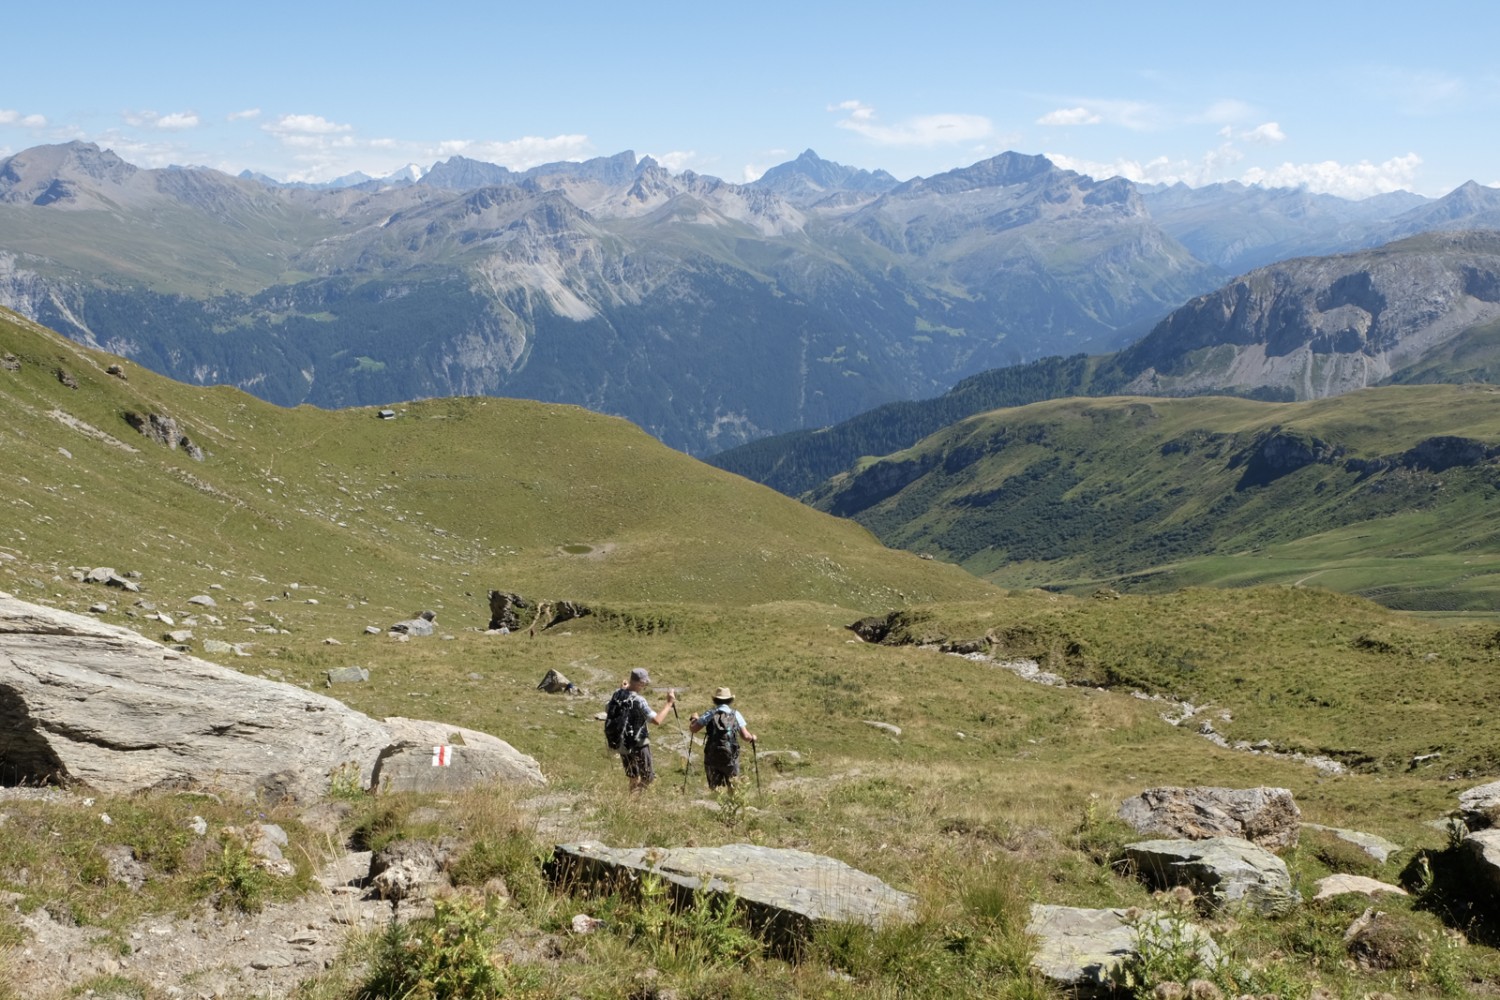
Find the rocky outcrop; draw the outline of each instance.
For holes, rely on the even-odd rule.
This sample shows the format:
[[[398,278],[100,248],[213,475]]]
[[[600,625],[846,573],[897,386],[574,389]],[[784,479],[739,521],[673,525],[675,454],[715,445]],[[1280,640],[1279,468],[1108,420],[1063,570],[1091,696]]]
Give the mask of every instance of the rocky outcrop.
[[[1459,817],[1470,830],[1481,830],[1496,826],[1500,816],[1500,780],[1468,789],[1459,795]]]
[[[672,886],[679,902],[686,903],[696,891],[735,895],[744,908],[748,923],[772,943],[793,947],[807,939],[816,924],[856,923],[875,926],[914,920],[916,899],[834,858],[801,851],[747,844],[686,848],[616,848],[590,843],[560,844],[555,850],[553,877],[564,883],[617,884],[621,879],[635,880],[649,873]]]
[[[155,788],[201,788],[272,800],[311,800],[326,794],[334,775],[357,775],[366,788],[376,773],[395,774],[402,754],[423,743],[429,770],[434,747],[451,743],[456,732],[466,748],[446,769],[443,787],[500,780],[543,783],[535,762],[495,737],[434,723],[372,719],[334,700],[294,686],[252,677],[168,649],[129,630],[82,616],[33,605],[0,593],[0,755],[5,783],[75,782],[106,793],[122,794]]]
[[[1236,837],[1216,837],[1205,840],[1159,840],[1134,843],[1124,846],[1124,858],[1147,884],[1159,890],[1184,885],[1213,910],[1232,911],[1243,908],[1265,915],[1277,915],[1292,911],[1300,902],[1300,896],[1293,887],[1286,865],[1272,853],[1246,840]]]
[[[174,417],[153,413],[144,414],[128,410],[124,415],[126,422],[148,439],[173,450],[180,448],[196,461],[203,461],[206,457],[202,448],[193,442],[179,427]]]
[[[1354,845],[1374,860],[1382,864],[1388,860],[1391,855],[1401,850],[1401,846],[1380,836],[1363,832],[1331,827],[1310,823],[1303,823],[1301,828],[1329,834],[1337,839]]]
[[[1126,392],[1275,391],[1291,399],[1323,398],[1379,383],[1465,334],[1500,317],[1500,234],[1488,231],[1426,234],[1357,253],[1289,260],[1245,274],[1211,294],[1197,297],[1168,316],[1142,340],[1119,355],[1119,367],[1133,378]]]
[[[1296,846],[1299,836],[1300,812],[1289,789],[1264,787],[1241,789],[1214,787],[1161,787],[1148,790],[1122,803],[1119,816],[1140,833],[1176,838],[1203,839],[1226,836],[1244,838],[1267,850],[1278,851]]]

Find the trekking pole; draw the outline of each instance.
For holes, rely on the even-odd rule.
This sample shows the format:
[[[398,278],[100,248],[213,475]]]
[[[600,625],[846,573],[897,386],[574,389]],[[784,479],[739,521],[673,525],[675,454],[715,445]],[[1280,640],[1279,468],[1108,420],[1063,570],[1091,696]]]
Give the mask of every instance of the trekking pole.
[[[761,785],[758,764],[758,741],[752,741],[752,752],[753,766],[756,782],[757,796],[761,796]]]
[[[691,752],[693,743],[691,731],[687,733],[687,756],[684,768],[684,778],[682,792],[685,795],[687,791],[687,787],[691,762]],[[678,714],[675,702],[674,701],[672,708],[680,733],[682,729],[680,721],[680,715]]]

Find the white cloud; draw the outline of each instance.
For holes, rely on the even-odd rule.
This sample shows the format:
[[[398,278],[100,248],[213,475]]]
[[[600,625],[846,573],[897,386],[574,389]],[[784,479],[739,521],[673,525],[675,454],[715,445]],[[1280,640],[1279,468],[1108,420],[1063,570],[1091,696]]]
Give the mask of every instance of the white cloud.
[[[166,130],[181,130],[195,128],[200,124],[200,120],[196,113],[190,112],[166,114],[155,122],[155,128]]]
[[[549,138],[527,136],[515,140],[501,141],[448,140],[440,143],[434,151],[439,159],[458,155],[493,163],[517,170],[523,170],[546,163],[582,159],[592,150],[587,135],[559,135]]]
[[[1361,198],[1401,190],[1413,190],[1417,167],[1423,162],[1414,152],[1376,164],[1365,161],[1355,164],[1343,164],[1335,161],[1301,164],[1284,163],[1272,169],[1252,168],[1246,171],[1242,179],[1246,183],[1277,187],[1305,187],[1310,191],[1333,194],[1349,198]]]
[[[331,122],[321,116],[308,114],[284,115],[275,121],[263,125],[262,129],[274,135],[284,138],[299,136],[323,136],[353,132],[353,126]]]
[[[1039,118],[1036,123],[1045,126],[1061,126],[1092,125],[1101,124],[1104,120],[1100,115],[1084,107],[1076,107],[1068,109],[1057,109]]]
[[[0,125],[16,125],[28,128],[38,128],[43,127],[47,124],[45,116],[35,114],[29,115],[24,115],[17,111],[9,109],[0,109]]]
[[[158,129],[168,131],[180,131],[197,127],[201,123],[199,118],[195,112],[182,112],[162,115],[150,110],[138,112],[123,112],[122,116],[126,123],[134,127]]]
[[[661,154],[651,154],[653,159],[672,173],[680,173],[686,169],[697,159],[696,151],[672,151]]]
[[[975,141],[990,136],[993,132],[993,124],[984,116],[950,113],[914,117],[895,125],[884,125],[879,123],[874,110],[858,101],[846,101],[830,107],[829,111],[845,111],[848,116],[836,123],[838,127],[853,131],[882,146],[931,146]]]
[[[1287,137],[1277,122],[1266,122],[1252,129],[1242,131],[1238,131],[1227,125],[1219,131],[1219,135],[1229,140],[1234,140],[1263,145],[1271,145],[1285,141]]]
[[[259,117],[262,113],[260,108],[251,108],[239,111],[233,112],[226,116],[227,121],[234,121],[254,119]]]

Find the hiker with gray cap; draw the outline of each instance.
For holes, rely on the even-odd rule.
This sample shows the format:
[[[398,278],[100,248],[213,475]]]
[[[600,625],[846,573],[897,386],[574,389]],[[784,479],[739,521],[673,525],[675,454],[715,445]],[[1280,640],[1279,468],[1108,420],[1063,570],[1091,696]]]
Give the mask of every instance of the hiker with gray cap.
[[[691,720],[688,727],[693,734],[706,729],[704,757],[706,776],[710,789],[732,786],[732,779],[740,775],[739,758],[739,739],[743,738],[752,744],[756,743],[756,736],[748,730],[745,718],[733,707],[734,695],[728,687],[720,687],[713,694],[714,707]]]
[[[605,731],[608,748],[620,755],[624,770],[630,780],[630,789],[633,793],[650,784],[655,777],[650,749],[649,724],[660,725],[669,713],[675,710],[675,690],[670,690],[662,710],[653,713],[647,700],[641,692],[653,682],[645,668],[633,668],[628,678],[612,696],[606,710]]]

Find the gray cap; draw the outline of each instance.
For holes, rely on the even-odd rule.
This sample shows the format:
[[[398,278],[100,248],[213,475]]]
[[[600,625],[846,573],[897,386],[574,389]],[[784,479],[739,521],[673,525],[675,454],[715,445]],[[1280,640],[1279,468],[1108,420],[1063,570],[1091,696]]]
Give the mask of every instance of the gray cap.
[[[648,684],[653,683],[648,673],[646,668],[640,667],[631,669],[630,676],[630,683],[642,682]]]

